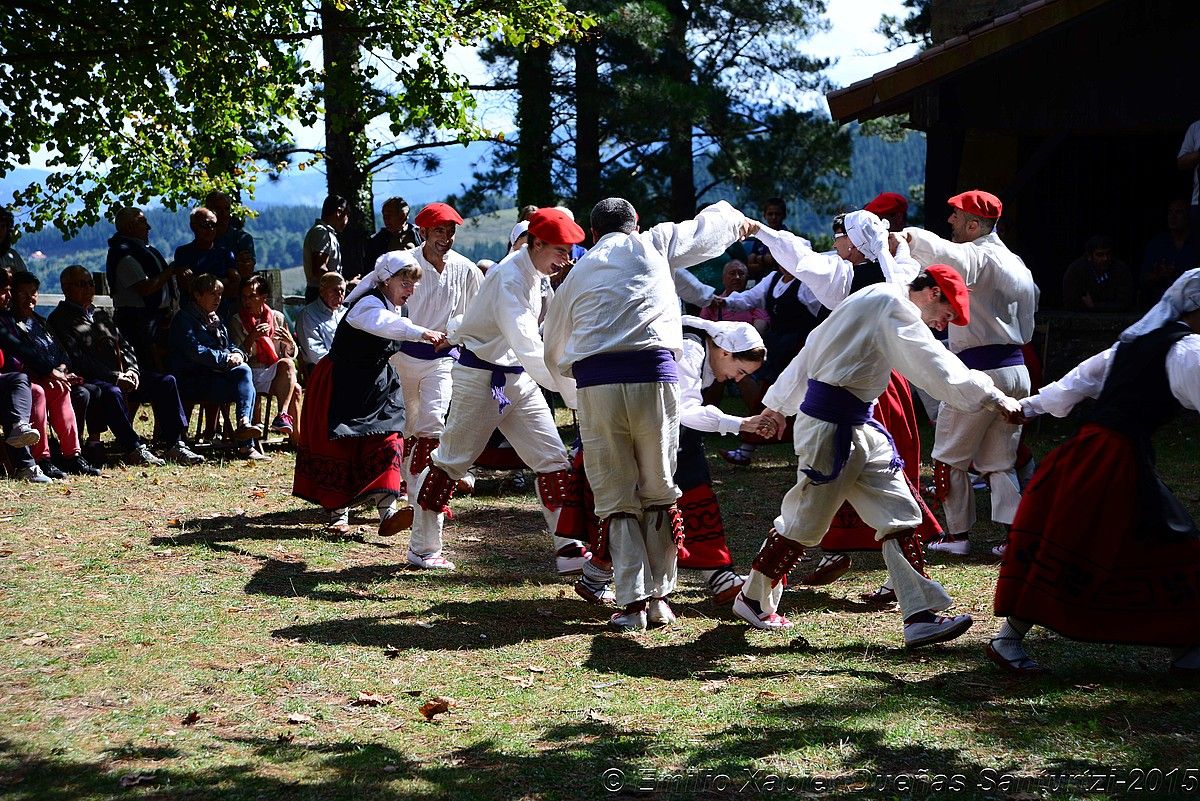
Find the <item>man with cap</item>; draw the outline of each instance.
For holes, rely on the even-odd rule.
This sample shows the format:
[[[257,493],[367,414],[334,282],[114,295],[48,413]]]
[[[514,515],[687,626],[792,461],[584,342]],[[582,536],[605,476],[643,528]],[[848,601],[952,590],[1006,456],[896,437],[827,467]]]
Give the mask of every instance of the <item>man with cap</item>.
[[[899,231],[905,228],[907,224],[908,201],[903,195],[892,192],[882,192],[864,206],[864,210],[876,215],[882,220],[887,222],[891,231]]]
[[[871,405],[885,391],[893,368],[954,407],[970,410],[984,408],[1015,416],[1020,404],[1000,392],[985,374],[968,369],[934,339],[930,327],[941,330],[949,324],[966,325],[970,317],[966,286],[955,271],[944,265],[932,265],[906,286],[885,283],[868,287],[848,297],[810,335],[805,346],[764,397],[764,417],[774,420],[781,433],[787,416],[795,415],[794,442],[798,460],[797,484],[785,495],[780,512],[734,605],[734,612],[756,628],[779,631],[792,625],[777,612],[786,575],[804,553],[804,546],[819,543],[841,504],[846,500],[876,533],[904,620],[904,645],[916,647],[957,638],[971,626],[971,616],[943,617],[935,614],[953,603],[940,585],[921,574],[903,552],[919,547],[913,532],[923,517],[901,469],[902,462],[889,435],[871,416]]]
[[[650,623],[667,623],[674,617],[665,599],[676,584],[678,545],[683,533],[677,502],[681,492],[674,481],[679,434],[678,360],[683,353],[682,328],[673,273],[718,255],[750,229],[744,216],[724,201],[706,208],[693,220],[677,224],[666,222],[639,233],[637,212],[623,198],[608,198],[596,204],[589,218],[595,245],[581,258],[556,292],[545,321],[546,365],[555,379],[572,378],[578,383],[579,423],[586,471],[592,487],[596,514],[613,563],[617,603],[625,608],[609,621],[618,630],[642,630]]]
[[[570,261],[572,245],[585,239],[583,230],[558,209],[542,208],[529,217],[528,242],[488,271],[477,296],[456,325],[452,323],[451,341],[461,345],[458,362],[453,368],[452,401],[444,433],[430,456],[430,463],[411,485],[417,501],[408,561],[452,570],[454,565],[441,557],[443,511],[458,483],[485,449],[493,432],[499,429],[521,460],[537,474],[537,487],[549,533],[555,533],[564,495],[570,488],[569,460],[541,387],[561,393],[569,406],[576,406],[574,381],[551,373],[545,365],[543,343],[538,330],[542,277],[551,275]],[[586,557],[573,540],[555,537],[558,572],[577,573]]]
[[[922,229],[910,228],[903,230],[915,260],[923,266],[938,263],[948,264],[960,274],[971,293],[972,314],[970,324],[950,329],[948,346],[968,367],[986,372],[1001,391],[1020,400],[1030,394],[1030,378],[1021,349],[1032,338],[1039,291],[1022,259],[1007,248],[994,230],[1003,208],[997,196],[974,189],[949,198],[951,242]],[[975,497],[967,470],[971,467],[988,481],[991,492],[991,519],[1006,526],[1012,523],[1021,497],[1015,467],[1021,427],[985,413],[943,408],[937,418],[933,451],[935,484],[945,512],[948,532],[942,539],[929,543],[929,549],[963,556],[970,551],[968,534],[975,521]]]
[[[485,279],[473,262],[452,249],[457,228],[464,219],[447,203],[435,202],[424,207],[414,220],[425,243],[413,252],[423,271],[422,278],[406,304],[412,323],[446,334],[451,318],[463,315]],[[421,342],[404,342],[392,360],[401,380],[406,411],[405,433],[406,451],[404,473],[410,492],[415,492],[418,478],[430,463],[430,456],[437,446],[445,428],[445,421],[451,398],[452,367],[459,351],[448,346],[437,347]],[[443,559],[438,551],[428,550],[415,529],[418,523],[414,523],[414,541],[408,555],[409,564],[428,569],[452,569],[453,565]],[[440,532],[436,539],[440,548]]]

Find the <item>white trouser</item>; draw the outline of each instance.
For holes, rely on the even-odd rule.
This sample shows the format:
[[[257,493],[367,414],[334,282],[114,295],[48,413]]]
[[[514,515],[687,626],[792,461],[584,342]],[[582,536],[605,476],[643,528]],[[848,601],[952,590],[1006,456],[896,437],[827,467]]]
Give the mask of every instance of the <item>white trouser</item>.
[[[948,533],[955,534],[968,533],[976,521],[975,497],[967,470],[973,464],[976,472],[988,479],[991,492],[991,517],[996,523],[1011,524],[1020,501],[1020,488],[1014,468],[1022,427],[1005,422],[991,411],[963,412],[943,403],[936,422],[932,458],[950,466],[948,494],[944,502]],[[1028,369],[1023,365],[986,370],[999,390],[1016,399],[1027,397],[1031,391]]]
[[[439,438],[444,430],[447,413],[451,401],[452,367],[457,363],[449,357],[426,360],[420,359],[401,353],[391,356],[391,361],[398,373],[401,383],[406,415],[404,435],[406,439],[414,437],[426,437]]]
[[[841,504],[847,500],[865,523],[875,529],[877,541],[892,533],[917,528],[923,517],[902,471],[890,469],[893,450],[884,435],[869,426],[856,426],[852,434],[850,455],[841,473],[832,482],[818,485],[800,470],[811,466],[825,475],[832,471],[835,426],[799,413],[794,426],[798,462],[797,484],[785,494],[774,528],[779,534],[809,547],[821,541]],[[923,611],[937,611],[949,607],[953,603],[940,584],[920,575],[904,557],[897,541],[887,540],[881,546],[890,579],[904,618]],[[761,605],[764,612],[774,612],[778,607],[784,586],[782,581],[772,587],[771,579],[753,569],[742,591]]]
[[[463,477],[484,450],[494,430],[499,429],[524,463],[538,474],[570,469],[568,456],[553,420],[553,416],[538,385],[527,374],[505,375],[505,394],[510,402],[502,413],[491,391],[491,372],[455,364],[453,371],[453,402],[438,446],[431,455],[432,464],[442,469],[454,482]],[[414,504],[414,519],[411,538],[413,551],[420,554],[437,553],[442,547],[443,514],[424,509],[416,502],[426,470],[410,484],[410,497]],[[542,506],[549,533],[553,534],[556,529],[560,510],[551,510]],[[555,538],[556,549],[575,541]]]
[[[617,603],[626,604],[652,596],[662,597],[674,589],[678,551],[670,534],[670,515],[644,511],[651,507],[666,507],[675,503],[681,494],[673,479],[678,449],[678,389],[675,383],[606,384],[578,389],[579,421],[585,468],[594,498],[596,514],[602,522],[617,513],[633,516],[612,518],[609,529],[609,549],[613,564]]]

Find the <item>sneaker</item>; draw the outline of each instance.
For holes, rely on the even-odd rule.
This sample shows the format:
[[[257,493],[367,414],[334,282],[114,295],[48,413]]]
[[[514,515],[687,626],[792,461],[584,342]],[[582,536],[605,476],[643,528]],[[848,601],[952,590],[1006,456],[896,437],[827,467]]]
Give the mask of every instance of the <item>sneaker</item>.
[[[588,603],[596,605],[612,605],[615,601],[615,593],[609,584],[594,582],[586,578],[579,578],[574,585],[574,592]]]
[[[991,553],[996,556],[1002,559],[1004,558],[1007,548],[1007,542],[998,544],[991,549]]]
[[[933,621],[905,623],[904,628],[905,648],[915,648],[952,640],[962,635],[972,626],[973,620],[969,614],[965,614],[952,617],[934,616]]]
[[[851,557],[844,553],[829,552],[823,554],[815,570],[803,579],[800,583],[807,586],[820,586],[832,583],[846,573],[852,566]]]
[[[639,601],[625,606],[625,611],[613,614],[608,622],[609,628],[624,632],[646,631],[648,623],[647,601]]]
[[[749,466],[752,461],[752,456],[739,448],[727,451],[722,451],[720,455],[728,463],[738,466]]]
[[[925,545],[927,550],[956,555],[964,556],[969,554],[970,550],[970,544],[968,534],[961,534],[953,535],[947,534],[939,538],[931,541]]]
[[[53,479],[46,475],[37,464],[19,470],[16,474],[16,479],[38,484],[53,483]]]
[[[144,442],[138,444],[130,451],[122,456],[122,460],[127,464],[134,465],[140,465],[163,466],[166,462],[154,454]]]
[[[646,609],[647,623],[658,626],[664,626],[673,622],[677,619],[675,614],[665,598],[651,598]]]
[[[243,447],[238,450],[238,455],[242,458],[253,461],[270,461],[272,457],[253,447]]]
[[[42,473],[53,480],[61,480],[66,479],[67,475],[60,469],[48,458],[40,461],[37,465]]]
[[[294,422],[291,416],[286,413],[280,413],[274,419],[270,425],[270,430],[279,433],[290,434],[294,429]]]
[[[5,441],[8,446],[19,449],[34,446],[40,441],[41,435],[30,423],[23,421],[19,421],[13,425]]]
[[[715,570],[709,577],[707,581],[708,592],[713,603],[719,605],[726,605],[731,604],[740,591],[746,580],[746,577],[738,574],[730,567]]]
[[[575,543],[561,547],[555,554],[556,569],[559,576],[577,575],[582,573],[584,564],[591,560],[591,555],[581,543]]]
[[[101,471],[88,463],[81,454],[64,459],[62,466],[65,472],[78,475],[101,476]]]
[[[407,554],[407,560],[408,564],[421,569],[451,571],[455,570],[455,564],[442,557],[440,551],[436,553],[427,555],[419,555],[410,548]]]
[[[743,593],[739,592],[733,601],[732,612],[754,627],[761,630],[777,631],[789,628],[793,626],[792,622],[777,613],[764,613],[758,603],[746,597]]]
[[[191,450],[184,442],[180,441],[165,451],[165,455],[166,459],[174,463],[182,465],[196,465],[204,463],[207,459]]]
[[[263,434],[263,430],[261,426],[252,424],[248,418],[242,418],[238,423],[238,427],[233,433],[233,440],[242,441],[261,438]]]

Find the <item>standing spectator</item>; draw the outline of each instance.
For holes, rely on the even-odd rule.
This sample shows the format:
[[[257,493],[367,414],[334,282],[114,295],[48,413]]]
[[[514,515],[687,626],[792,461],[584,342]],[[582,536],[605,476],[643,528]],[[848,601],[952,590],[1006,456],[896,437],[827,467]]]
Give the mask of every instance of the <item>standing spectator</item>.
[[[124,460],[138,464],[161,464],[162,460],[150,453],[145,444],[132,429],[132,410],[140,403],[149,402],[155,417],[154,442],[166,451],[166,458],[176,463],[186,465],[203,463],[204,458],[191,451],[183,441],[188,422],[173,375],[141,371],[131,344],[121,334],[107,311],[94,307],[95,286],[91,275],[83,266],[73,265],[63,270],[60,280],[65,298],[48,317],[49,327],[67,354],[73,368],[89,382],[112,395],[125,423],[119,420],[113,428],[120,444],[132,446]]]
[[[168,265],[160,252],[149,244],[150,225],[141,209],[126,206],[118,211],[115,218],[116,234],[109,241],[106,271],[114,308],[114,320],[121,333],[132,344],[141,369],[165,372],[162,351],[171,317],[179,304],[179,291],[176,279],[191,277],[183,268]]]
[[[1180,170],[1191,171],[1193,179],[1193,186],[1191,198],[1190,215],[1191,224],[1193,228],[1200,227],[1200,119],[1189,126],[1185,134],[1177,159],[1177,165]]]
[[[8,208],[0,208],[0,269],[5,269],[11,274],[27,271],[27,267],[19,253],[12,248],[13,230],[15,222],[13,213]]]
[[[752,286],[768,277],[777,269],[778,265],[768,248],[762,243],[753,239],[746,261],[749,279],[755,283],[747,285]],[[766,200],[763,209],[763,222],[770,228],[774,230],[788,230],[784,224],[787,214],[787,209],[785,201],[777,196]]]
[[[174,263],[176,268],[190,271],[192,276],[207,273],[214,275],[224,281],[231,272],[236,272],[234,251],[215,245],[218,223],[215,213],[204,207],[198,207],[190,213],[189,224],[194,237],[193,241],[177,247],[174,253]],[[187,290],[186,284],[180,289]]]
[[[399,197],[391,197],[385,201],[381,209],[382,215],[383,227],[370,238],[367,245],[367,268],[373,268],[374,262],[384,253],[396,250],[406,250],[418,247],[422,244],[421,236],[415,227],[409,221],[410,207],[404,199]]]
[[[270,426],[270,430],[286,434],[294,441],[297,435],[295,422],[299,414],[299,391],[295,359],[297,348],[282,312],[270,308],[266,303],[270,290],[268,282],[261,275],[253,275],[243,284],[241,290],[241,311],[229,320],[230,334],[234,343],[248,355],[256,393],[269,394],[277,399],[278,412]]]
[[[212,191],[204,198],[204,207],[215,213],[217,224],[215,231],[216,237],[214,243],[216,247],[231,251],[238,261],[248,260],[251,266],[251,273],[256,262],[256,256],[254,238],[232,217],[232,199],[226,194],[219,191]]]
[[[533,213],[537,211],[539,207],[532,204],[530,204],[520,207],[518,222],[527,222]]]
[[[1153,306],[1161,297],[1165,289],[1185,271],[1200,266],[1200,237],[1195,236],[1196,226],[1192,225],[1188,213],[1188,203],[1183,197],[1169,201],[1167,208],[1167,230],[1158,234],[1147,243],[1141,267],[1139,295],[1141,307]]]
[[[303,245],[303,264],[306,280],[305,300],[307,304],[317,299],[319,292],[319,283],[321,276],[327,272],[342,273],[342,251],[338,236],[345,228],[349,220],[348,200],[340,196],[330,195],[325,200],[322,207],[322,216],[307,233]]]
[[[262,437],[262,427],[251,424],[255,395],[252,372],[244,353],[232,344],[228,330],[216,314],[224,287],[216,276],[206,274],[197,277],[191,286],[191,302],[186,303],[170,325],[170,346],[171,372],[176,378],[181,396],[187,406],[197,403],[235,403],[238,423],[232,438],[244,442]],[[246,444],[239,453],[248,458],[261,458],[253,448]]]
[[[42,471],[52,479],[65,478],[64,470],[70,473],[98,476],[101,472],[90,465],[83,456],[76,412],[72,405],[72,389],[83,384],[83,378],[70,371],[65,354],[51,336],[42,319],[33,312],[37,302],[38,279],[28,272],[20,273],[8,283],[8,273],[0,271],[5,285],[0,300],[8,309],[0,314],[0,345],[11,362],[11,369],[23,371],[29,376],[32,390],[42,397],[34,399],[33,425],[42,427],[40,440],[32,453]],[[62,459],[62,470],[52,462],[48,436],[44,429],[46,418],[58,437]],[[37,408],[46,409],[45,413],[38,414]]]
[[[907,225],[908,200],[902,195],[892,192],[883,192],[863,207],[865,211],[869,211],[888,223],[889,231],[896,232],[903,230]]]
[[[319,298],[303,308],[297,318],[296,327],[296,338],[303,369],[309,372],[330,350],[337,327],[346,313],[343,303],[346,295],[346,283],[343,277],[335,273],[327,273],[320,279]]]
[[[1135,290],[1131,272],[1125,263],[1113,257],[1113,243],[1111,237],[1098,235],[1090,238],[1085,245],[1084,254],[1067,268],[1063,280],[1063,291],[1064,305],[1069,311],[1084,312],[1125,312],[1133,307]]]

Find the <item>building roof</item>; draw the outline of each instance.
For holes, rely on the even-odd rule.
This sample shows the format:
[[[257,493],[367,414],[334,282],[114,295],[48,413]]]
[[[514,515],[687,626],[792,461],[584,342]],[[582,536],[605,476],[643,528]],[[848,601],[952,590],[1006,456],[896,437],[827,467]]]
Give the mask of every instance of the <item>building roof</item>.
[[[1060,26],[1113,1],[1109,0],[1035,0],[1000,18],[923,51],[914,57],[847,87],[829,92],[827,99],[833,119],[840,122],[869,119],[907,110],[916,90],[939,81]]]

